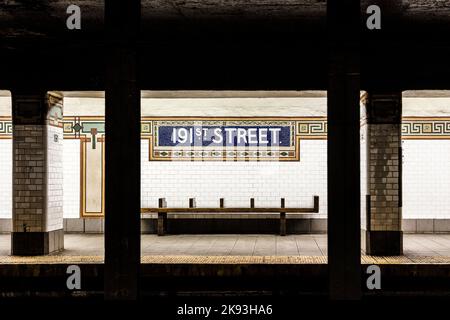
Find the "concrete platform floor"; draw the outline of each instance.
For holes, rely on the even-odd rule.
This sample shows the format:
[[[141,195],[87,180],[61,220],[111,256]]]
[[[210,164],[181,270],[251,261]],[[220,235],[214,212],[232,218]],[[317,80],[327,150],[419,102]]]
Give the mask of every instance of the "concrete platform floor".
[[[173,262],[201,263],[203,262],[218,263],[226,261],[227,257],[238,262],[265,263],[283,263],[326,263],[327,247],[327,235],[322,234],[318,235],[289,235],[285,237],[274,235],[169,235],[161,237],[154,235],[142,235],[142,250],[143,262],[153,263],[162,261]],[[65,251],[50,256],[35,258],[18,258],[10,256],[10,234],[0,234],[0,263],[17,262],[29,260],[47,262],[53,259],[55,262],[59,261],[102,262],[103,258],[104,247],[102,234],[65,234]],[[387,257],[371,257],[362,255],[362,261],[366,263],[390,263],[390,261],[398,263],[420,263],[424,262],[437,263],[450,263],[450,234],[435,235],[415,234],[405,234],[404,239],[404,256],[395,258]]]

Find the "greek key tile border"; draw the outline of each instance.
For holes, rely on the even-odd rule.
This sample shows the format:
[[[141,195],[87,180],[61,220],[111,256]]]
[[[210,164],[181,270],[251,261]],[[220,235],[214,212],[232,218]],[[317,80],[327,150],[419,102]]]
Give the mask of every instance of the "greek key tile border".
[[[11,117],[1,117],[0,115],[0,139],[11,139],[12,137],[12,122]]]
[[[426,140],[427,139],[433,140],[434,139],[450,139],[450,117],[407,117],[403,118],[402,127],[402,139],[408,140],[409,139],[414,139],[418,140],[422,139]]]
[[[450,117],[404,117],[402,123],[402,139],[416,139],[420,140],[425,139],[450,139]],[[82,116],[78,117],[64,117],[63,123],[64,139],[78,139],[82,137],[87,137],[92,135],[92,129],[97,129],[96,134],[104,134],[105,129],[104,124],[104,117],[97,117]],[[269,118],[274,120],[281,119],[292,120],[296,122],[296,137],[302,139],[327,139],[327,124],[326,117],[298,117],[296,118]],[[147,139],[153,135],[153,121],[158,120],[174,120],[176,117],[165,118],[147,117],[143,117],[141,123],[142,138]],[[12,139],[12,122],[11,117],[0,116],[0,139]],[[245,118],[234,118],[237,120]],[[254,120],[259,118],[250,118]]]

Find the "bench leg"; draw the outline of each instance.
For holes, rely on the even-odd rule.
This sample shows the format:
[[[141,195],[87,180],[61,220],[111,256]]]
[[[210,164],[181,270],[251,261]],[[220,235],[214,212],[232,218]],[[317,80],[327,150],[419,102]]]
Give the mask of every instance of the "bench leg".
[[[285,236],[286,234],[286,214],[285,212],[281,212],[280,215],[280,236]]]
[[[164,213],[159,212],[158,215],[157,228],[157,232],[158,236],[162,236],[165,235],[167,228],[167,213],[163,212]]]

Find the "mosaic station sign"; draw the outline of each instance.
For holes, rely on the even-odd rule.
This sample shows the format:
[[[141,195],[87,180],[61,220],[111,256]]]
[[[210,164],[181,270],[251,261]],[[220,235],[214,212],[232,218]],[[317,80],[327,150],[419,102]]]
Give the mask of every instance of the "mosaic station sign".
[[[260,161],[289,160],[294,161],[299,160],[299,145],[296,133],[296,120],[268,119],[234,119],[204,118],[198,119],[186,118],[173,120],[157,119],[151,121],[152,127],[150,141],[150,160],[183,161]]]
[[[291,129],[289,126],[271,127],[248,127],[226,126],[211,126],[195,125],[193,126],[160,126],[158,129],[158,144],[161,146],[171,146],[169,147],[184,146],[192,147],[199,146],[204,147],[241,146],[245,147],[252,146],[266,146],[270,147],[283,146],[289,146],[291,138]]]

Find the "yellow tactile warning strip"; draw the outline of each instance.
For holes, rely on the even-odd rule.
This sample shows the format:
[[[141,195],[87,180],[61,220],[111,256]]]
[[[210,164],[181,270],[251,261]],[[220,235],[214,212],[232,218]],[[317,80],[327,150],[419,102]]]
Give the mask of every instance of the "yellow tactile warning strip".
[[[104,263],[104,256],[73,256],[51,255],[45,256],[4,256],[0,257],[0,265],[9,264],[69,264],[67,263],[73,264],[77,263],[84,264],[89,264]]]
[[[361,260],[363,264],[450,264],[450,257],[438,256],[362,256]]]
[[[141,263],[156,264],[160,263],[175,264],[183,263],[188,264],[327,264],[327,258],[322,256],[145,256],[141,258]]]
[[[166,256],[158,255],[152,256],[143,256],[140,263],[147,264],[327,264],[327,257],[323,256],[200,256],[178,255]],[[19,256],[6,256],[0,257],[0,265],[11,264],[66,264],[70,263],[91,264],[98,264],[104,263],[104,256],[71,256],[51,255],[49,256],[21,257]],[[405,256],[383,257],[367,256],[363,255],[361,260],[362,264],[450,264],[450,257],[434,256]]]

